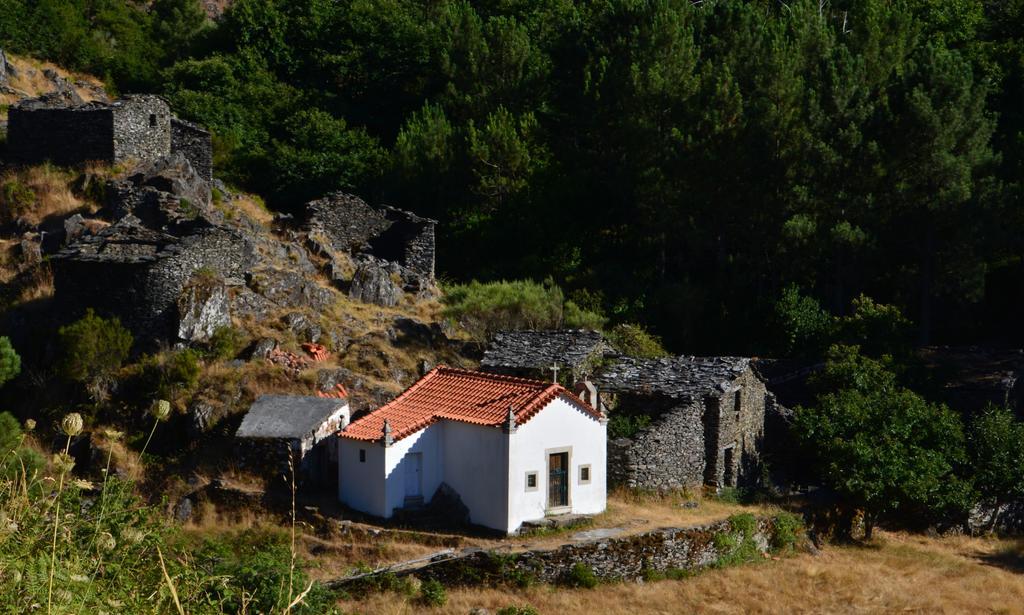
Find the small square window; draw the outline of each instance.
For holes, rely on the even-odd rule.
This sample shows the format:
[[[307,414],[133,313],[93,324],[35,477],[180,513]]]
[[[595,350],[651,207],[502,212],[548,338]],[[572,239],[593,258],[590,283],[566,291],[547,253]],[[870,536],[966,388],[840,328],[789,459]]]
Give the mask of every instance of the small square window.
[[[534,491],[538,489],[538,472],[526,472],[526,491]]]
[[[579,480],[580,484],[589,484],[591,480],[591,465],[581,465],[579,468]]]
[[[361,463],[365,463],[366,459],[366,450],[364,449],[360,449],[359,452],[359,460]]]

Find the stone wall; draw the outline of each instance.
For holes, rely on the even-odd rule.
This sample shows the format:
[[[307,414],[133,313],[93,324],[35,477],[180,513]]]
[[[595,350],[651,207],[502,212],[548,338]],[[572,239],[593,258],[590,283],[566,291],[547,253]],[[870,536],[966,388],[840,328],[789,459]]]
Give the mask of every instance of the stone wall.
[[[700,402],[687,403],[651,396],[619,394],[615,411],[654,416],[651,424],[630,438],[613,439],[608,442],[608,476],[610,484],[649,489],[679,489],[700,485],[704,479],[705,470],[704,407]],[[667,404],[671,406],[666,410],[661,409]]]
[[[396,572],[400,575],[413,575],[422,580],[434,579],[447,586],[512,584],[525,580],[548,583],[566,583],[577,564],[586,565],[601,581],[640,581],[652,573],[676,570],[694,572],[712,565],[735,552],[743,540],[742,531],[734,528],[728,519],[707,525],[687,528],[664,528],[641,534],[566,544],[551,550],[533,550],[512,554],[483,551],[473,551],[463,555]],[[769,553],[776,521],[769,518],[754,519],[752,534],[746,537],[759,553]],[[724,534],[734,536],[734,540],[716,541],[715,536]],[[344,582],[328,583],[333,587],[344,587]]]
[[[198,175],[209,182],[212,178],[212,142],[210,133],[198,125],[171,117],[171,154],[180,153],[187,158]]]
[[[733,388],[708,401],[708,465],[705,483],[719,487],[749,484],[757,480],[757,464],[764,437],[766,399],[769,395],[764,384],[750,368],[732,382]]]
[[[178,328],[178,299],[189,280],[198,269],[207,269],[225,279],[241,280],[254,259],[252,242],[233,230],[217,227],[209,227],[189,236],[169,239],[152,254],[141,254],[136,258],[109,258],[76,252],[74,246],[53,260],[53,267],[56,305],[83,310],[90,307],[102,315],[118,317],[139,341],[148,342],[161,339],[176,339]],[[66,318],[74,318],[81,314],[67,314]]]
[[[91,160],[110,161],[114,159],[113,135],[114,131],[114,116],[110,108],[104,105],[90,105],[72,109],[64,108],[54,108],[24,103],[10,107],[9,114],[7,153],[12,161],[22,164],[39,164],[48,161],[58,165],[68,166]]]
[[[110,105],[113,115],[113,134],[114,162],[133,160],[138,161],[149,161],[169,154],[171,150],[170,110],[167,102],[158,96],[148,95],[137,95],[126,97]]]

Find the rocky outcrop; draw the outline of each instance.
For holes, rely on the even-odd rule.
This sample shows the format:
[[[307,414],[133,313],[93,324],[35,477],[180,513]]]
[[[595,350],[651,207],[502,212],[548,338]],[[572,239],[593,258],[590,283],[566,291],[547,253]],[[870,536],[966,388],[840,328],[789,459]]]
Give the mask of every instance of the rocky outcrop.
[[[403,295],[403,289],[398,283],[401,279],[401,273],[398,265],[367,257],[360,261],[354,274],[349,292],[350,297],[357,300],[387,307],[392,307],[398,304]]]
[[[108,207],[113,218],[119,219],[127,215],[134,215],[150,226],[176,225],[191,222],[201,215],[209,221],[222,222],[221,214],[211,208],[211,190],[208,183],[193,169],[187,158],[179,154],[160,158],[141,167],[127,178],[111,182],[108,186]]]
[[[231,322],[227,288],[221,280],[204,276],[186,286],[178,301],[178,312],[179,316],[178,337],[183,340],[191,342],[208,342],[219,328],[230,326]]]

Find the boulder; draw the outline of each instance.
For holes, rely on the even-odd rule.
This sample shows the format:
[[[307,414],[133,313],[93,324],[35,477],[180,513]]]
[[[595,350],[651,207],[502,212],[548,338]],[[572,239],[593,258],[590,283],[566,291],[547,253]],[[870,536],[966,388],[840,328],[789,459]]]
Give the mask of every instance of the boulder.
[[[231,325],[227,288],[220,279],[203,279],[187,286],[183,291],[178,302],[179,318],[178,337],[189,342],[204,342],[209,340],[217,329]]]
[[[150,226],[163,226],[169,223],[195,219],[200,215],[215,221],[222,217],[210,207],[212,202],[210,186],[194,169],[186,157],[180,154],[172,154],[142,165],[129,177],[111,182],[108,188],[108,205],[114,218],[120,218],[130,213],[142,219]]]
[[[27,268],[40,264],[42,260],[41,244],[38,238],[27,234],[20,242],[20,248],[22,259],[22,265]]]
[[[272,351],[274,351],[278,346],[277,340],[270,338],[262,338],[253,345],[253,349],[250,356],[250,360],[259,360],[268,358]]]
[[[392,307],[398,304],[403,295],[403,288],[398,284],[402,281],[398,265],[377,259],[364,257],[359,263],[354,274],[349,292],[349,296],[355,300],[387,307]]]
[[[201,401],[195,401],[189,409],[189,429],[190,433],[193,437],[197,437],[209,430],[213,423],[212,421],[214,412],[214,408],[211,404]]]
[[[15,76],[13,67],[9,62],[3,49],[0,47],[0,85],[7,85],[11,76]]]
[[[284,317],[285,323],[294,334],[303,342],[317,343],[323,335],[322,329],[317,323],[313,322],[305,315],[299,312],[291,312]]]

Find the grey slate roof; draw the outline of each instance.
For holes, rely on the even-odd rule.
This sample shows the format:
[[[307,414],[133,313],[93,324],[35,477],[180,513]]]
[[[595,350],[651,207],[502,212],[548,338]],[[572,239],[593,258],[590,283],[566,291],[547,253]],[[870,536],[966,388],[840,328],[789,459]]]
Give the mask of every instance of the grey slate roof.
[[[610,364],[599,369],[593,380],[601,390],[642,394],[659,394],[682,400],[695,400],[712,393],[723,392],[729,388],[730,383],[744,373],[750,365],[750,359],[739,357],[706,357],[678,356],[655,359],[644,359],[629,357],[620,357]]]
[[[481,363],[481,368],[548,369],[555,363],[561,367],[578,368],[590,357],[612,351],[610,346],[599,332],[584,330],[522,330],[496,333],[487,350]]]
[[[238,438],[274,438],[301,439],[313,432],[328,418],[347,403],[345,399],[279,395],[262,395],[252,405],[235,434]]]

